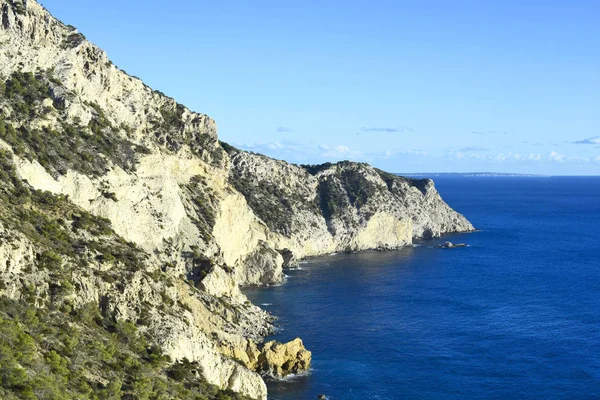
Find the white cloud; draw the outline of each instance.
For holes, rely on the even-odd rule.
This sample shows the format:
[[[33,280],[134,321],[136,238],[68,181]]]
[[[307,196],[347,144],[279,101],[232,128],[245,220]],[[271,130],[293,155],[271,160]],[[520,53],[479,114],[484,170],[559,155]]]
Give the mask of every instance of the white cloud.
[[[319,145],[318,148],[321,157],[335,161],[343,159],[356,160],[360,160],[362,161],[367,159],[368,155],[364,153],[359,151],[351,150],[348,146],[344,145],[337,145],[333,146],[323,145]]]
[[[393,127],[361,127],[357,133],[357,134],[374,133],[397,133],[414,132],[414,129],[412,127],[404,125],[405,126]]]
[[[237,143],[233,143],[234,146],[244,150],[256,152],[261,152],[269,150],[294,151],[300,150],[304,146],[301,144],[289,141],[275,141],[273,142],[258,142],[251,144]]]
[[[276,132],[284,133],[285,132],[295,132],[291,128],[283,126],[280,126],[276,128]]]
[[[600,136],[596,136],[592,137],[577,141],[571,143],[578,144],[600,144]]]
[[[313,142],[301,143],[285,140],[279,140],[271,142],[259,142],[252,144],[233,144],[237,147],[287,161],[300,164],[313,164],[346,160],[361,162],[367,162],[384,168],[393,169],[403,165],[423,165],[426,158],[429,164],[444,160],[457,162],[465,166],[471,164],[480,167],[487,164],[492,168],[513,168],[518,165],[522,168],[527,168],[535,165],[550,164],[565,166],[570,165],[600,165],[600,155],[589,156],[564,154],[556,150],[544,155],[536,152],[518,152],[506,151],[502,152],[484,151],[463,151],[463,149],[475,149],[475,147],[467,148],[450,148],[441,154],[430,154],[421,149],[404,149],[373,151],[364,151],[358,150],[347,144],[318,144]]]
[[[558,152],[553,151],[548,155],[548,159],[549,161],[558,162],[564,162],[565,160],[565,155],[557,153]]]
[[[461,147],[460,151],[467,152],[476,152],[489,151],[489,148],[488,148],[481,146],[466,146],[462,148]]]
[[[526,162],[539,162],[543,161],[542,156],[538,153],[512,153],[514,152],[492,154],[479,152],[470,152],[456,151],[451,149],[446,152],[446,156],[458,160],[462,160],[466,161],[470,160],[481,161],[497,162],[501,163],[513,161]]]

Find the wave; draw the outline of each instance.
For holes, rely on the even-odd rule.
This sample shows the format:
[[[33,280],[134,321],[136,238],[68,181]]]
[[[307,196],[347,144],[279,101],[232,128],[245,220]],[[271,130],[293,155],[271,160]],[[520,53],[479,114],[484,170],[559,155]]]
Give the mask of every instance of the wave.
[[[294,374],[290,374],[284,377],[275,377],[271,375],[267,375],[268,379],[270,380],[282,382],[290,382],[306,376],[311,374],[312,368],[308,370],[300,373]]]

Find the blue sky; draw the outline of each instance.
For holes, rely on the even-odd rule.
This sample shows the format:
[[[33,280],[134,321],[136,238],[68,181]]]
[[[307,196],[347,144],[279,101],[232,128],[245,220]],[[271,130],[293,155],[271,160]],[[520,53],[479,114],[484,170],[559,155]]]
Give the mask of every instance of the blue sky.
[[[42,4],[64,22],[78,27],[90,40],[105,49],[116,65],[193,109],[216,118],[221,139],[239,147],[298,163],[314,163],[346,159],[365,161],[392,172],[453,172],[486,171],[555,174],[600,174],[600,1],[572,1],[351,1],[192,1],[42,0]]]

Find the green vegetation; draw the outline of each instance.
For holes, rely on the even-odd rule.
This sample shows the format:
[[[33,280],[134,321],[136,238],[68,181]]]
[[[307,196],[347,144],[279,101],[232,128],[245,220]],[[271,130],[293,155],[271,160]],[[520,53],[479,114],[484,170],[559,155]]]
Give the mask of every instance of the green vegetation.
[[[12,109],[12,113],[0,112],[0,138],[12,146],[16,154],[31,160],[36,160],[55,177],[66,174],[69,168],[89,176],[100,176],[106,174],[111,162],[127,171],[134,171],[137,154],[149,154],[147,147],[136,145],[127,139],[126,135],[131,136],[132,130],[126,126],[114,126],[97,103],[89,102],[84,104],[92,110],[92,117],[87,125],[65,122],[64,115],[60,115],[65,109],[66,98],[73,97],[69,92],[60,97],[55,95],[55,89],[63,86],[53,75],[52,70],[34,74],[30,72],[15,72],[0,84],[0,105],[5,105]],[[154,133],[156,141],[172,151],[177,152],[184,145],[188,145],[194,154],[216,167],[220,167],[226,154],[216,139],[207,133],[192,132],[184,134],[183,114],[185,110],[184,106],[173,102],[166,104],[160,110],[162,120],[155,122]],[[76,46],[84,37],[73,31],[66,40],[67,46]],[[61,125],[45,123],[50,115],[56,115]]]
[[[184,127],[183,118],[183,114],[185,110],[184,106],[180,104],[176,103],[175,107],[171,108],[167,106],[162,107],[160,110],[161,115],[163,118],[162,124],[162,128],[168,131],[175,130],[179,130]]]
[[[225,152],[226,152],[230,155],[232,155],[238,152],[239,152],[239,150],[233,146],[225,142],[221,141],[219,141],[219,143]]]
[[[86,37],[82,34],[78,32],[71,32],[64,40],[61,46],[65,49],[74,48],[78,46],[86,40]]]
[[[167,286],[166,275],[145,265],[146,254],[114,233],[108,220],[91,215],[73,204],[65,197],[33,189],[17,177],[10,153],[0,150],[0,224],[11,231],[19,232],[35,244],[37,253],[27,273],[33,283],[37,277],[45,280],[41,285],[22,283],[23,301],[12,300],[0,295],[0,399],[214,399],[227,400],[243,398],[231,392],[219,390],[202,379],[200,365],[185,361],[173,364],[152,342],[150,337],[130,322],[115,319],[106,307],[93,302],[75,310],[72,299],[80,288],[73,278],[76,269],[79,274],[96,274],[120,291],[135,271],[140,271],[155,282],[162,281]],[[150,304],[142,302],[137,325],[150,324]],[[175,303],[164,291],[162,312],[168,312],[167,307]],[[90,262],[111,264],[104,272],[89,266]],[[6,289],[9,282],[1,281],[0,289]],[[206,267],[205,263],[198,261],[199,267]]]
[[[185,125],[183,117],[186,108],[182,105],[174,102],[171,102],[164,105],[160,110],[162,121],[155,121],[154,126],[154,136],[158,143],[164,146],[171,151],[178,152],[185,145],[189,146],[192,152],[206,162],[216,167],[220,167],[223,161],[225,154],[224,150],[219,146],[219,142],[214,137],[207,133],[193,132],[183,133]],[[164,96],[163,92],[155,92]]]
[[[184,126],[183,119],[184,107],[176,103],[172,108],[170,103],[163,105],[159,111],[163,119],[154,121],[154,135],[156,140],[159,144],[164,146],[171,151],[178,152],[186,142],[181,131],[182,131]]]
[[[204,256],[201,255],[197,257],[194,257],[192,261],[193,265],[192,278],[195,284],[202,281],[213,269],[215,264],[212,260]]]
[[[227,391],[222,391],[203,380],[199,374],[201,367],[186,360],[174,364],[156,347],[149,344],[149,338],[129,322],[112,320],[101,315],[96,304],[90,304],[76,311],[66,312],[44,310],[0,296],[0,398],[5,399],[132,399],[211,399],[224,400],[243,399],[240,395]]]
[[[317,196],[316,201],[324,217],[328,221],[332,218],[341,214],[342,208],[347,207],[348,203],[347,198],[344,192],[336,183],[333,179],[321,180],[317,189]]]
[[[210,164],[216,167],[220,167],[222,163],[226,153],[219,145],[219,142],[213,137],[207,133],[203,133],[196,136],[195,140],[190,142],[190,146],[192,150],[192,152]],[[204,157],[203,151],[207,152],[210,158]]]
[[[358,209],[365,205],[369,199],[371,197],[376,193],[378,189],[376,185],[364,177],[365,176],[355,169],[357,168],[350,169],[344,168],[339,176],[340,181],[347,194],[351,204]]]
[[[0,150],[0,221],[6,227],[20,232],[39,247],[55,254],[75,260],[80,267],[87,266],[89,258],[81,249],[86,248],[97,253],[96,260],[111,263],[118,260],[132,272],[143,268],[144,256],[133,243],[129,243],[116,235],[107,219],[95,216],[81,209],[68,201],[67,197],[33,189],[18,179],[8,151]],[[63,275],[69,271],[63,270]]]
[[[293,217],[300,208],[314,213],[325,212],[327,218],[333,215],[344,199],[336,194],[335,189],[328,184],[320,185],[319,192],[323,192],[321,197],[317,196],[316,202],[307,201],[300,191],[291,191],[279,182],[267,180],[258,180],[251,175],[246,175],[240,169],[233,167],[230,181],[237,190],[242,193],[255,214],[265,222],[270,229],[287,236],[292,234]],[[322,170],[329,168],[332,164],[327,164],[312,166],[300,166],[313,175]],[[232,156],[240,151],[236,148],[221,141],[221,146]],[[261,155],[255,155],[259,157],[266,157]]]
[[[109,160],[126,170],[134,170],[137,153],[148,153],[148,149],[134,144],[121,136],[120,129],[113,126],[96,103],[86,103],[93,111],[93,116],[87,126],[79,126],[63,122],[58,130],[45,126],[37,129],[31,122],[52,112],[60,112],[64,104],[64,99],[54,98],[52,86],[61,84],[53,78],[51,71],[37,74],[16,72],[11,75],[0,89],[0,101],[5,100],[14,111],[9,122],[4,114],[0,114],[0,138],[10,145],[16,154],[31,160],[36,160],[55,177],[66,173],[69,168],[90,176],[101,176],[109,169]],[[45,99],[50,99],[53,106],[48,109]]]
[[[52,92],[50,87],[45,81],[43,75],[36,76],[29,72],[25,73],[19,72],[15,72],[4,83],[1,94],[9,100],[14,112],[26,118],[34,118],[37,112],[36,106],[44,100],[51,97]]]
[[[313,176],[318,174],[318,173],[327,169],[331,168],[335,164],[333,164],[329,162],[323,164],[309,165],[304,164],[299,166],[306,170],[309,174],[313,175]]]
[[[108,199],[110,199],[114,201],[115,202],[119,201],[118,200],[115,193],[113,192],[109,192],[105,190],[101,192],[102,196]]]
[[[26,8],[24,3],[23,0],[9,0],[9,2],[12,6],[15,13],[22,15],[26,14]]]
[[[250,177],[240,175],[230,181],[238,191],[243,194],[255,214],[264,221],[271,230],[278,232],[287,236],[291,235],[293,211],[292,201],[302,201],[302,199],[294,199],[292,194],[287,193],[275,183],[263,180],[257,182]]]
[[[335,173],[321,180],[318,187],[318,195],[316,200],[323,214],[327,220],[340,215],[342,209],[350,205],[360,210],[379,189],[376,185],[364,177],[358,168],[360,164],[356,165],[348,162],[342,162],[334,165],[329,163],[321,165],[302,166],[310,173],[315,174],[329,168],[335,168]]]
[[[426,193],[426,188],[429,183],[429,179],[420,179],[408,178],[396,175],[377,169],[375,170],[379,175],[386,183],[389,190],[393,192],[398,190],[399,186],[393,184],[396,182],[404,182],[411,186],[415,187],[424,194]]]
[[[200,176],[194,176],[186,187],[188,191],[192,206],[194,212],[189,214],[194,215],[194,214],[199,218],[192,218],[192,222],[196,225],[206,243],[210,242],[212,238],[212,231],[216,221],[215,209],[217,208],[217,198],[213,191],[203,178]]]
[[[376,171],[379,175],[381,179],[385,182],[387,186],[390,191],[393,189],[393,185],[395,181],[399,179],[400,178],[396,175],[377,169],[375,169]]]

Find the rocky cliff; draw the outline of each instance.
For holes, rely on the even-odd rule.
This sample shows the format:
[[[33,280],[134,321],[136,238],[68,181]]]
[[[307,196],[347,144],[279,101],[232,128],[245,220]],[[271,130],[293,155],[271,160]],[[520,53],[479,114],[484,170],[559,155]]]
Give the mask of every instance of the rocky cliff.
[[[185,390],[200,390],[192,382],[199,381],[254,398],[266,398],[266,387],[260,375],[294,373],[310,365],[310,355],[300,342],[260,344],[271,328],[269,315],[247,301],[239,289],[241,285],[278,283],[283,279],[283,269],[301,258],[339,251],[397,248],[411,244],[413,239],[472,230],[470,222],[443,203],[431,180],[414,180],[391,175],[365,164],[345,162],[315,166],[298,166],[239,150],[218,141],[216,123],[206,115],[195,113],[115,67],[104,53],[73,27],[60,22],[33,0],[0,0],[0,145],[3,170],[0,198],[0,294],[17,307],[48,311],[50,326],[55,318],[66,318],[74,329],[86,332],[88,320],[78,319],[82,310],[97,310],[96,323],[108,334],[95,342],[122,335],[124,323],[135,323],[138,336],[166,360],[152,371],[159,377],[148,390],[157,394],[156,381],[185,386]],[[52,350],[68,366],[63,391],[76,397],[74,355],[60,352],[66,347],[64,343]],[[98,366],[92,376],[78,378],[96,394],[109,389],[110,374]],[[133,372],[125,372],[119,390],[135,399],[144,388]],[[40,359],[48,360],[48,337],[32,336]],[[116,348],[131,353],[131,343],[124,339]],[[203,388],[205,396],[216,396],[215,390]],[[180,396],[169,386],[168,396]],[[4,316],[12,324],[15,313]],[[145,366],[149,361],[141,357],[137,362]]]

